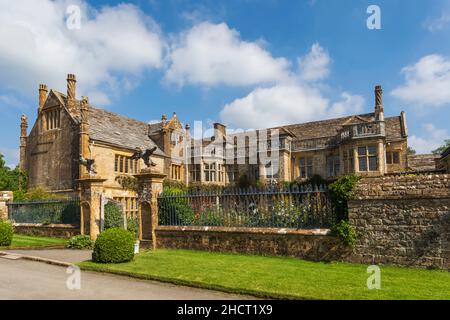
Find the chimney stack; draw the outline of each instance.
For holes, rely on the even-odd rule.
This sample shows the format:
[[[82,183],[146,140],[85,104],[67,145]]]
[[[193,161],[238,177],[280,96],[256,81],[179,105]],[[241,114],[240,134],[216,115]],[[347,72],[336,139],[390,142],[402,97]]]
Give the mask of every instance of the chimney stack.
[[[214,136],[218,138],[219,137],[225,137],[226,133],[226,126],[220,123],[215,123],[213,124],[214,130]]]
[[[375,117],[377,121],[384,121],[384,109],[382,99],[382,88],[380,85],[376,85],[375,88]]]
[[[67,107],[70,112],[74,112],[76,108],[76,76],[73,74],[68,74],[67,77]]]
[[[40,84],[39,87],[39,99],[38,116],[42,110],[43,107],[47,97],[48,90],[47,85],[44,84]]]

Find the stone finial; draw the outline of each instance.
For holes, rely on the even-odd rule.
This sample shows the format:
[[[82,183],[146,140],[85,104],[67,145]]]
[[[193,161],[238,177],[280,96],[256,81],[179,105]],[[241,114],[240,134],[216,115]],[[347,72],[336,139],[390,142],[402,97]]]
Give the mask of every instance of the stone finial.
[[[22,125],[27,125],[28,121],[28,119],[26,115],[24,114],[22,114],[21,119],[21,125],[24,126]]]
[[[164,113],[161,118],[161,121],[163,125],[165,125],[167,121],[167,117]]]
[[[81,112],[82,123],[88,123],[88,107],[89,103],[88,98],[89,97],[83,96],[81,102],[80,110]]]
[[[27,136],[28,120],[27,116],[24,114],[22,114],[21,119],[21,137],[25,137]]]
[[[185,130],[188,131],[190,130],[190,125],[187,123],[185,126]]]

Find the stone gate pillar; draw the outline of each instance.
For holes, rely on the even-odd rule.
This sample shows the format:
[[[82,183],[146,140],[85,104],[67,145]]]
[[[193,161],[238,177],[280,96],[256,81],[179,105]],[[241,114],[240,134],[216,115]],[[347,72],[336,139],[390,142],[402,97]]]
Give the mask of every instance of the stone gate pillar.
[[[155,230],[158,224],[158,205],[157,201],[158,195],[163,191],[163,181],[166,176],[164,173],[154,172],[150,168],[145,168],[138,174],[134,175],[138,180],[138,190],[139,212],[138,216],[139,220],[139,241],[151,241],[153,249],[156,249],[156,239]]]
[[[81,216],[80,218],[81,234],[85,234],[87,230],[85,230],[85,226],[89,225],[89,232],[91,240],[95,240],[100,232],[101,206],[101,198],[103,191],[103,182],[107,179],[102,179],[94,177],[86,177],[78,180],[80,187]],[[84,220],[89,219],[89,224]]]

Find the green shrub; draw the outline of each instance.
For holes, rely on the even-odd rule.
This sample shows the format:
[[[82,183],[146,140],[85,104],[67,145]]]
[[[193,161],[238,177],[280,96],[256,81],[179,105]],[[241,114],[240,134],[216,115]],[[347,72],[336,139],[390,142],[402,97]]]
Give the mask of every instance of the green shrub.
[[[222,209],[217,210],[217,211],[211,208],[207,208],[200,213],[198,217],[194,223],[195,225],[204,226],[224,226],[226,222],[224,218],[225,217]]]
[[[120,228],[111,228],[101,233],[95,242],[92,257],[92,261],[100,263],[118,263],[130,261],[134,258],[134,250],[135,236],[130,232]]]
[[[13,235],[13,226],[9,223],[5,221],[0,220],[0,246],[10,246],[12,241]]]
[[[352,247],[354,247],[356,243],[357,236],[355,231],[353,227],[348,221],[344,220],[342,220],[334,225],[331,229],[332,234],[337,236],[345,245]]]
[[[123,228],[124,225],[123,220],[123,216],[121,208],[115,203],[113,202],[108,202],[104,207],[104,229],[117,228]]]
[[[348,219],[348,210],[347,201],[353,198],[354,194],[353,193],[355,187],[360,177],[353,175],[346,175],[348,176],[343,176],[331,184],[329,186],[330,195],[331,199],[336,211],[338,220],[344,220]]]
[[[90,238],[88,235],[78,235],[73,237],[72,237],[68,242],[66,246],[67,248],[78,249],[92,249],[94,245],[94,243]]]
[[[52,193],[41,187],[37,187],[29,189],[25,192],[21,191],[19,192],[15,192],[14,195],[15,196],[14,200],[17,201],[32,201],[53,200],[67,200],[68,198],[69,197],[63,195]]]
[[[133,217],[129,217],[127,220],[127,230],[131,232],[135,237],[137,240],[139,229],[139,224],[138,219]]]
[[[189,204],[185,199],[167,198],[169,199],[162,199],[162,201],[158,201],[160,214],[159,215],[159,223],[162,225],[169,225],[173,224],[178,225],[192,225],[194,221],[195,215],[193,208]]]

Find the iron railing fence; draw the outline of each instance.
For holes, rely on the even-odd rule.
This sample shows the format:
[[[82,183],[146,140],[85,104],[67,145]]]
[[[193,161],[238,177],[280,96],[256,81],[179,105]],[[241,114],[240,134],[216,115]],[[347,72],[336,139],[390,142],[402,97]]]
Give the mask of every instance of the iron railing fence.
[[[76,198],[65,200],[28,201],[18,202],[8,202],[8,219],[16,223],[30,223],[53,224],[65,224],[80,225],[80,201]]]
[[[258,227],[307,229],[312,228],[327,228],[337,221],[337,217],[325,186],[309,186],[294,186],[289,188],[250,189],[231,189],[207,191],[197,191],[170,193],[164,192],[158,197],[159,219],[159,224],[169,226],[211,226],[234,227]]]

